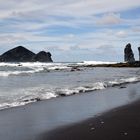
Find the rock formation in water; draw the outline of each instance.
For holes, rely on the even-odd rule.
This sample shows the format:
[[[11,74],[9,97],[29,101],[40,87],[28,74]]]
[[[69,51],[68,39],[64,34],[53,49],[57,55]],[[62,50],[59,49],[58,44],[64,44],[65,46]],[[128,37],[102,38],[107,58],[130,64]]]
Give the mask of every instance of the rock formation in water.
[[[140,47],[138,47],[139,57],[139,62],[140,60]]]
[[[0,56],[0,62],[33,62],[37,61],[42,62],[52,62],[51,55],[48,51],[48,53],[46,52],[41,53],[41,52],[37,54],[34,53],[27,49],[22,46],[18,46],[18,47],[12,49],[4,53]],[[44,55],[45,54],[47,55]]]
[[[51,53],[49,52],[42,51],[40,52],[34,56],[33,55],[32,61],[33,61],[36,62],[34,61],[45,62],[52,62]]]
[[[134,54],[131,48],[131,44],[129,43],[128,43],[125,48],[124,51],[124,61],[127,62],[131,62],[129,63],[134,62],[135,62]]]

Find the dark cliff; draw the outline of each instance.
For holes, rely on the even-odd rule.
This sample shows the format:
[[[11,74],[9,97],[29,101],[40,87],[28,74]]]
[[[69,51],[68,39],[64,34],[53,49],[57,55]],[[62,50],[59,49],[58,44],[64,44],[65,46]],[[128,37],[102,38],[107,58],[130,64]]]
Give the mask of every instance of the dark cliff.
[[[33,56],[32,61],[33,61],[36,62],[34,61],[45,62],[52,62],[51,53],[49,52],[42,51],[37,54]]]
[[[134,54],[131,48],[131,44],[129,43],[125,46],[124,53],[124,61],[127,62],[131,62],[129,63],[134,62],[135,62]]]
[[[139,62],[140,60],[140,47],[138,47],[139,57]]]
[[[0,62],[37,62],[35,61],[44,62],[52,62],[51,55],[52,54],[43,51],[37,54],[36,54],[22,46],[18,46],[18,47],[12,49],[4,53],[0,56]]]

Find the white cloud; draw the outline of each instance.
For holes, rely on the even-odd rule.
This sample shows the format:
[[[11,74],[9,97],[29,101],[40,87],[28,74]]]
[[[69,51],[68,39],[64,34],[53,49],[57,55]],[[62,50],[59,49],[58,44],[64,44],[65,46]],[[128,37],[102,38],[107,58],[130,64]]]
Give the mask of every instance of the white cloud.
[[[121,46],[117,48],[121,48],[122,44],[124,44],[130,41],[135,41],[139,40],[139,29],[140,19],[123,19],[120,12],[134,8],[140,6],[140,0],[115,0],[117,1],[109,0],[23,0],[19,2],[19,0],[0,0],[0,22],[2,26],[0,26],[0,47],[7,46],[12,47],[16,45],[25,45],[29,46],[33,49],[38,48],[48,48],[54,50],[55,48],[59,51],[69,51],[74,46],[78,46],[78,49],[89,49],[89,51],[95,49],[99,50],[100,46],[112,45],[112,47]],[[133,29],[114,29],[109,25],[119,25],[124,25],[133,26]],[[54,34],[59,31],[53,27],[61,27],[62,31],[60,29],[58,34]],[[48,34],[48,30],[51,30],[53,33]],[[63,34],[63,27],[65,27],[66,31],[65,30]],[[74,31],[70,32],[72,27]],[[66,30],[68,26],[70,29]],[[103,26],[107,24],[109,26]]]
[[[123,20],[120,18],[120,14],[108,13],[110,14],[106,14],[102,16],[102,17],[97,20],[97,25],[112,25],[122,23]]]
[[[127,35],[126,31],[118,31],[116,34],[116,36],[122,38],[127,37]]]
[[[103,1],[95,0],[75,0],[77,1],[71,0],[66,0],[68,1],[62,0],[39,0],[41,1],[35,0],[23,0],[19,2],[18,0],[10,0],[12,1],[6,0],[1,0],[0,3],[0,12],[2,13],[3,17],[7,18],[9,14],[9,17],[13,17],[18,16],[22,17],[24,15],[31,17],[31,14],[33,18],[38,18],[43,15],[45,16],[48,15],[59,15],[59,16],[63,15],[75,17],[80,16],[78,17],[83,17],[92,15],[105,13],[108,12],[116,12],[133,8],[140,6],[140,1],[138,0],[119,0],[115,1],[109,0],[101,0]],[[35,14],[39,13],[38,14],[38,15]]]
[[[138,33],[140,33],[140,26],[136,26],[132,28],[132,31]]]

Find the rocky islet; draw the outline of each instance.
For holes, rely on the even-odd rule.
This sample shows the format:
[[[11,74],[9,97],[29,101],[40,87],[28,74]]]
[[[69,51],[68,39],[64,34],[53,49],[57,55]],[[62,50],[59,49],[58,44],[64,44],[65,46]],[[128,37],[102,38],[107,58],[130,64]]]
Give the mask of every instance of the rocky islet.
[[[41,62],[53,62],[52,58],[51,57],[51,53],[49,52],[42,51],[36,54],[33,52],[29,50],[22,46],[17,46],[19,47],[16,47],[6,52],[1,55],[0,56],[0,62],[38,62],[36,61]]]

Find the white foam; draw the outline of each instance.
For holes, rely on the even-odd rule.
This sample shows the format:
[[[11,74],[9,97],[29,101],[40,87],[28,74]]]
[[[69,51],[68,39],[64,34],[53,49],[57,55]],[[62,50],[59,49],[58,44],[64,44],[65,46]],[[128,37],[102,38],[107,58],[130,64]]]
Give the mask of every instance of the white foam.
[[[45,94],[40,95],[42,96],[39,98],[43,100],[46,99],[57,98],[55,97],[59,96],[54,93],[49,92]]]
[[[20,97],[20,101],[26,101],[24,100],[29,101],[36,99],[38,99],[42,100],[47,99],[54,98],[58,96],[55,92],[55,90],[51,88],[48,88],[48,86],[44,85],[37,87],[32,87],[20,90],[19,92],[18,90],[19,94],[24,94]]]
[[[11,100],[10,99],[10,103],[8,102],[7,102],[0,104],[0,109],[1,109],[18,106],[24,105],[32,102],[36,102],[36,101],[49,99],[58,97],[59,96],[68,96],[70,95],[84,93],[92,91],[105,89],[105,88],[114,86],[118,86],[122,84],[126,84],[140,81],[140,77],[128,77],[130,78],[115,79],[112,81],[106,81],[93,83],[89,83],[86,85],[81,85],[77,87],[59,87],[61,88],[51,86],[50,88],[49,85],[40,85],[37,87],[31,87],[17,90],[15,95],[14,93],[13,96]],[[18,72],[12,73],[11,72],[8,74],[21,74],[19,71]],[[7,72],[6,74],[2,73],[4,74],[2,75],[7,75]],[[30,71],[31,73],[35,71]],[[35,70],[38,71],[39,69]],[[29,74],[29,71],[28,72]],[[15,94],[15,91],[14,92]]]
[[[60,70],[71,69],[69,67],[65,66],[51,66],[53,67],[48,67],[48,70]]]
[[[58,95],[66,95],[66,96],[80,93],[90,92],[91,91],[105,89],[106,87],[106,85],[102,82],[98,82],[96,83],[92,84],[94,85],[88,86],[82,86],[71,88],[58,89],[60,90],[57,89],[56,92]]]
[[[42,71],[45,70],[43,68],[39,68],[37,69],[24,71],[0,71],[0,75],[1,77],[5,77],[15,75],[28,74],[30,74]]]
[[[14,67],[19,65],[19,63],[8,63],[0,62],[0,66],[9,66]]]
[[[129,78],[123,79],[119,79],[123,82],[127,82],[131,83],[132,82],[136,82],[140,80],[140,78],[138,77],[131,77]]]
[[[31,67],[29,68],[35,67],[48,66],[53,66],[58,65],[56,66],[65,65],[62,63],[49,63],[35,62],[26,62],[12,63],[8,63],[0,62],[0,66],[5,66],[18,67],[16,66],[25,67]]]
[[[124,84],[136,82],[139,82],[140,81],[140,77],[130,77],[128,78],[116,79],[113,81],[108,81],[108,86],[110,87],[111,86]]]
[[[33,62],[29,62],[25,63],[0,63],[0,67],[5,66],[3,67],[10,67],[8,66],[13,67],[13,71],[8,70],[7,72],[7,68],[5,68],[5,71],[0,71],[0,76],[6,77],[7,76],[15,75],[26,74],[30,74],[43,71],[45,72],[47,70],[51,71],[58,70],[69,70],[70,68],[67,63],[49,63]],[[28,70],[25,70],[26,69]]]
[[[33,62],[29,62],[13,63],[0,63],[0,67],[5,67],[9,66],[7,67],[13,67],[13,70],[15,71],[7,71],[7,68],[6,67],[5,70],[6,71],[1,71],[0,72],[0,76],[4,76],[4,77],[12,75],[29,74],[39,72],[44,70],[44,73],[47,69],[48,71],[63,70],[70,70],[73,66],[77,65],[75,66],[80,66],[85,65],[85,66],[89,65],[93,64],[91,65],[98,64],[112,64],[117,62],[110,62],[94,61],[85,61],[82,63],[74,63],[73,65],[70,63],[49,63]],[[4,69],[5,68],[2,68],[3,70],[4,70]],[[28,70],[25,70],[26,69]]]
[[[58,66],[62,66],[66,64],[60,63],[48,63],[34,62],[27,62],[25,63],[21,63],[20,62],[21,66],[26,67],[47,67]]]
[[[63,95],[67,95],[66,96],[79,93],[79,90],[77,89],[69,89],[65,88],[67,89],[61,89],[56,91],[56,92],[59,96]]]
[[[20,90],[18,91],[17,89],[17,92],[15,96],[16,96],[14,100],[14,98],[11,98],[13,99],[9,102],[5,102],[0,104],[0,110],[3,109],[12,107],[21,106],[31,103],[38,101],[43,100],[54,98],[56,98],[58,95],[52,92],[48,92],[50,91],[45,88],[35,87],[32,88],[29,88]],[[17,97],[16,95],[17,95],[19,96]]]
[[[87,65],[91,65],[104,64],[116,64],[118,62],[111,62],[99,61],[84,61],[81,63],[77,63],[80,65],[84,65],[82,64]]]
[[[34,62],[27,62],[25,63],[0,63],[0,66],[6,66],[15,67],[19,67],[19,65],[22,69],[22,67],[34,69],[39,68],[46,68],[50,70],[61,69],[59,70],[64,69],[68,69],[69,68],[68,65],[70,64],[66,63],[48,63]]]
[[[16,67],[20,67],[18,66],[23,67],[25,67],[33,69],[41,67],[46,68],[49,70],[53,70],[60,69],[60,70],[69,69],[72,64],[70,63],[49,63],[33,62],[29,62],[13,63],[2,63],[4,62],[0,63],[0,66],[5,66]],[[74,63],[74,65],[79,65],[77,66],[85,65],[89,65],[104,64],[114,64],[118,62],[112,62],[96,61],[84,61],[81,63]]]
[[[12,107],[21,106],[28,104],[25,102],[14,102],[12,103],[4,103],[0,104],[0,110]]]
[[[99,82],[95,83],[93,85],[87,86],[82,86],[75,89],[79,90],[79,94],[81,92],[87,92],[97,90],[105,89],[106,87],[105,83],[103,82]]]

